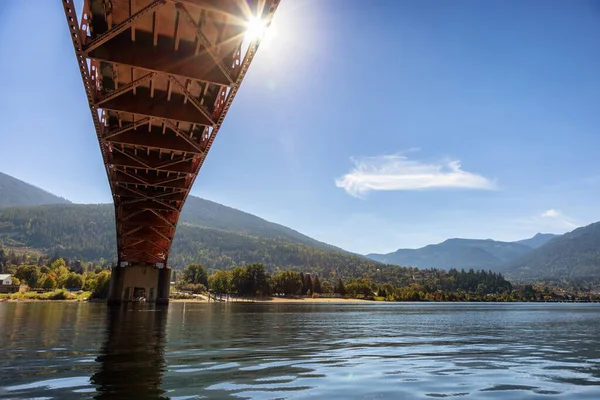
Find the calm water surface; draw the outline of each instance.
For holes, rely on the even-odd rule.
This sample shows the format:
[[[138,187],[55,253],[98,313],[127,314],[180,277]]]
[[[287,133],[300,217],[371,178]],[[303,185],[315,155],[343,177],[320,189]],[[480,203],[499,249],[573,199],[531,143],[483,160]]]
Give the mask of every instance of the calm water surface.
[[[211,304],[175,303],[166,308],[139,306],[113,310],[102,304],[72,303],[0,303],[0,398],[80,399],[91,398],[237,399],[242,398],[273,399],[418,399],[454,397],[469,399],[600,399],[600,305],[586,304]]]

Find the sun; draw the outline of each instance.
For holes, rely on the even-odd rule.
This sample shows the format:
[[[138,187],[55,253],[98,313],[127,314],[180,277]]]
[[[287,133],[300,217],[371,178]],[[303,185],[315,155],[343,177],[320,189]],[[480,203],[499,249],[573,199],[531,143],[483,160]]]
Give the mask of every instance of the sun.
[[[246,23],[246,28],[245,37],[247,40],[254,41],[261,40],[265,35],[267,28],[266,21],[265,21],[258,17],[252,16]]]

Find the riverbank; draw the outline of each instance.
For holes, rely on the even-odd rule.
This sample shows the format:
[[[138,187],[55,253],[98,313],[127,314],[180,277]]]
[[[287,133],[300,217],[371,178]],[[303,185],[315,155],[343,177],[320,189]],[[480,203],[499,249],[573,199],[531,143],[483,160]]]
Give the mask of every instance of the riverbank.
[[[7,294],[0,294],[0,302],[39,301],[87,301],[91,295],[91,292],[85,292],[73,293],[63,289],[53,291],[41,293],[35,292],[19,292]]]
[[[302,298],[298,299],[290,298],[283,298],[273,297],[275,298],[257,300],[257,302],[274,303],[374,303],[375,301],[371,300],[357,299],[335,298]]]
[[[267,304],[278,303],[301,304],[311,304],[324,303],[337,304],[368,303],[372,304],[391,303],[410,303],[414,304],[423,303],[447,303],[451,304],[460,303],[500,304],[513,303],[577,303],[581,304],[590,303],[595,303],[599,305],[600,301],[554,301],[550,300],[538,301],[519,301],[497,302],[489,301],[485,302],[479,301],[396,301],[370,300],[346,298],[307,298],[303,299],[285,298],[271,298],[267,299],[236,299],[227,301],[230,303],[262,303]],[[89,292],[85,292],[87,295],[76,295],[66,298],[54,295],[55,292],[50,292],[43,294],[31,294],[27,296],[20,296],[10,297],[12,295],[0,294],[0,303],[15,302],[86,302],[105,303],[106,299],[89,299]],[[227,303],[226,301],[222,301],[204,298],[197,298],[195,299],[170,299],[169,303]]]
[[[211,299],[210,302],[207,298],[195,299],[170,299],[170,302],[175,303],[193,302],[196,303],[220,302],[243,303],[294,303],[299,304],[322,303],[377,303],[372,300],[337,298],[287,298],[273,297],[271,298],[236,298],[225,301],[216,300]]]
[[[329,303],[333,304],[354,303],[381,303],[371,300],[335,298],[309,298],[303,299],[281,298],[272,298],[270,299],[238,299],[227,301],[230,303],[279,303],[302,304]],[[46,302],[50,301],[57,302],[66,302],[89,301],[87,297],[76,296],[67,298],[56,296],[43,296],[36,293],[28,296],[18,296],[12,297],[9,295],[1,295],[0,302]],[[220,301],[209,300],[206,298],[199,298],[197,299],[170,299],[170,303],[219,303]],[[106,300],[94,300],[98,302],[103,302]],[[48,292],[50,294],[55,292]]]

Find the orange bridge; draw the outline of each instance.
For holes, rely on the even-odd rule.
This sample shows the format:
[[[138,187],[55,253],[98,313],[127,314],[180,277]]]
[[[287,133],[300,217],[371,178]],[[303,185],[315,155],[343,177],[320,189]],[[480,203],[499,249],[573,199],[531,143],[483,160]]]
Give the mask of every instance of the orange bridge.
[[[117,232],[118,262],[112,273],[109,302],[118,302],[142,298],[149,301],[168,302],[170,279],[168,256],[182,206],[219,130],[260,43],[260,35],[250,36],[248,30],[261,31],[268,27],[280,0],[84,0],[81,21],[77,18],[74,0],[63,0],[65,14],[114,200]]]

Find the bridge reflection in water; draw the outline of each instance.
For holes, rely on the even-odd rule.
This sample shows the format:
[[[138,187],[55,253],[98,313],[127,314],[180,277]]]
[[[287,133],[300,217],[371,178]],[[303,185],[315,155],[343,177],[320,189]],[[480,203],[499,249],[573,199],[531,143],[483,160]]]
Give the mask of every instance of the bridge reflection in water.
[[[166,369],[166,365],[164,357],[166,337],[167,313],[167,306],[146,307],[133,305],[108,307],[106,337],[99,355],[96,360],[100,365],[100,369],[91,377],[91,383],[97,385],[97,393],[94,399],[128,399],[132,398],[141,399],[169,399],[164,395],[165,390],[161,389],[162,376]]]

